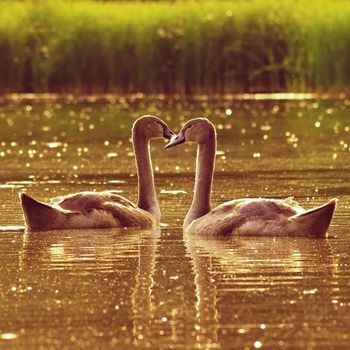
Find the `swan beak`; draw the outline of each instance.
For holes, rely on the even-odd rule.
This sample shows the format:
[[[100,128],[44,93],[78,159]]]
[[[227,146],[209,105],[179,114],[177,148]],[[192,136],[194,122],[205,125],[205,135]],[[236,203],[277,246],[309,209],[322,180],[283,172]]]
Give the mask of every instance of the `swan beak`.
[[[173,135],[170,141],[165,147],[165,149],[167,149],[177,145],[181,144],[185,142],[185,137],[183,132],[181,130],[180,133],[177,135]]]
[[[170,140],[175,134],[166,126],[164,126],[163,135],[164,138]]]

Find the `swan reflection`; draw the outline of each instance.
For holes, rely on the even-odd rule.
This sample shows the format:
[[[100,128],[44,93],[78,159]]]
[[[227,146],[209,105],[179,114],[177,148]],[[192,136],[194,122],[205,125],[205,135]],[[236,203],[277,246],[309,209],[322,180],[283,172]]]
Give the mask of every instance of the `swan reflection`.
[[[113,339],[116,344],[120,338],[124,343],[142,346],[151,341],[151,326],[154,318],[155,306],[152,298],[154,283],[154,273],[157,254],[157,247],[160,236],[160,229],[145,230],[127,229],[109,229],[105,230],[88,230],[32,232],[26,232],[23,237],[23,245],[20,255],[20,269],[25,272],[31,279],[31,272],[42,271],[40,276],[36,274],[36,280],[39,281],[43,290],[50,290],[49,277],[58,278],[64,275],[66,280],[62,282],[61,286],[68,298],[75,298],[76,293],[81,294],[76,296],[81,299],[81,306],[84,310],[84,303],[90,313],[103,314],[105,319],[109,326],[113,325],[118,336]],[[50,275],[51,269],[56,272]],[[125,323],[129,319],[132,323]],[[61,275],[57,274],[61,270]]]
[[[283,237],[276,238],[264,237],[253,237],[213,238],[196,235],[184,234],[184,241],[192,266],[195,276],[197,324],[197,348],[216,348],[229,345],[233,338],[237,346],[243,346],[258,344],[266,329],[286,327],[296,321],[292,317],[301,318],[300,322],[306,322],[302,315],[304,299],[311,297],[316,299],[316,304],[324,302],[324,288],[330,287],[319,281],[333,280],[331,289],[336,292],[338,264],[334,256],[329,240],[321,239],[306,239]],[[278,317],[273,315],[274,309],[281,309]],[[284,300],[283,305],[276,304],[276,300]],[[322,294],[322,301],[316,298],[318,293]]]

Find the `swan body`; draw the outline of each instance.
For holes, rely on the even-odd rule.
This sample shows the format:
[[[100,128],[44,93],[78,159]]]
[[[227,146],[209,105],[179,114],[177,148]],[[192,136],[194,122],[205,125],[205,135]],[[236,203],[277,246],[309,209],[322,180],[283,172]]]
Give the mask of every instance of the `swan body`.
[[[34,230],[42,230],[88,228],[132,227],[147,228],[159,227],[160,212],[155,190],[153,173],[149,151],[149,143],[150,139],[159,137],[170,138],[173,134],[166,124],[158,118],[151,116],[143,116],[135,121],[133,128],[133,138],[138,178],[138,201],[137,205],[119,195],[114,191],[92,192],[80,192],[51,200],[50,204],[37,201],[24,192],[20,194],[22,208],[27,229]]]
[[[283,235],[292,236],[305,235],[306,231],[309,235],[322,236],[327,230],[333,214],[336,203],[335,199],[323,206],[306,211],[290,198],[284,200],[268,199],[259,198],[255,199],[248,198],[229,201],[220,205],[205,215],[195,220],[188,227],[186,230],[194,234],[215,235],[233,234],[243,236],[254,236],[258,234],[266,236],[278,236]]]
[[[187,141],[198,143],[196,175],[193,201],[184,221],[184,228],[187,233],[193,234],[216,235],[239,235],[254,236],[258,235],[273,236],[310,236],[325,237],[332,219],[337,200],[334,199],[322,206],[308,210],[304,209],[290,197],[284,200],[276,199],[250,198],[233,200],[222,204],[211,210],[210,198],[215,164],[216,144],[216,131],[214,126],[209,120],[202,118],[197,118],[189,121],[183,126],[178,135],[174,136],[165,148],[172,147]]]
[[[157,227],[158,222],[155,217],[148,212],[139,208],[133,203],[112,191],[107,191],[103,192],[84,192],[73,194],[53,200],[50,204],[43,203],[36,200],[24,193],[21,194],[21,201],[27,227],[33,230],[42,230],[86,228],[114,228],[128,227],[151,228]]]

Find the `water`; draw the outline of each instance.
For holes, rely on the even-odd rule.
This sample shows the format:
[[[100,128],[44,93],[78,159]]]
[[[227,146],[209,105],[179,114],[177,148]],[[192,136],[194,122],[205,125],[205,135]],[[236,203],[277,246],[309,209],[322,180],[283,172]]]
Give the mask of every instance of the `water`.
[[[350,213],[350,141],[349,100],[264,101],[198,100],[165,99],[161,96],[148,100],[136,96],[131,98],[76,100],[71,98],[45,101],[5,99],[0,103],[0,190],[2,211],[0,221],[1,226],[19,226],[24,225],[17,193],[24,190],[41,200],[75,191],[113,189],[132,200],[136,200],[136,178],[129,132],[134,118],[147,112],[163,117],[177,131],[181,123],[191,117],[206,116],[214,122],[218,130],[218,152],[213,197],[214,205],[230,199],[248,196],[281,197],[293,196],[306,208],[321,204],[334,197],[340,198],[328,239],[252,237],[236,237],[225,239],[184,236],[180,226],[192,196],[195,146],[184,145],[165,151],[163,140],[152,141],[152,153],[163,224],[160,230],[74,230],[33,233],[4,229],[0,234],[0,348],[9,349],[246,349],[271,348],[292,349],[349,348],[350,310],[350,234],[348,226]]]

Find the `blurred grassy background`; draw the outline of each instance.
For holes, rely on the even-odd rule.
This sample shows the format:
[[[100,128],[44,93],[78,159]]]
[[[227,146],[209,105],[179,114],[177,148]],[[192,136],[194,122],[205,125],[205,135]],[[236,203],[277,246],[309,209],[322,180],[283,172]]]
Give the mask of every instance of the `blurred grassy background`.
[[[0,93],[13,92],[69,92],[78,93],[129,92],[199,94],[263,91],[341,91],[350,87],[350,0],[320,0],[298,1],[293,0],[209,1],[141,2],[109,2],[57,0],[53,1],[0,1]]]

